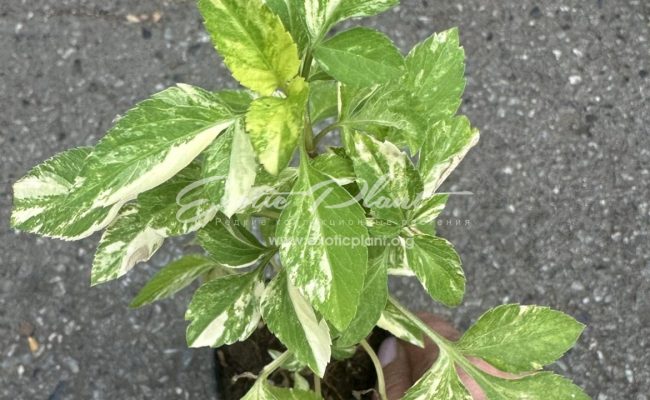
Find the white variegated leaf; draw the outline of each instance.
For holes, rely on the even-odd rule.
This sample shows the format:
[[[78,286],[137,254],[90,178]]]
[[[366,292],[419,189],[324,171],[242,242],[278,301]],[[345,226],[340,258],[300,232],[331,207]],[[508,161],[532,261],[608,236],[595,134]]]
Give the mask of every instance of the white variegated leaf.
[[[317,317],[312,307],[299,291],[287,279],[286,270],[282,270],[268,286],[263,296],[261,306],[264,319],[270,329],[295,357],[298,361],[308,366],[317,374],[322,377],[331,357],[331,339],[328,325],[326,321]]]
[[[564,313],[546,307],[534,306],[523,306],[516,304],[510,304],[497,307],[485,313],[463,336],[457,347],[466,355],[480,358],[503,371],[518,373],[539,370],[557,360],[574,345],[584,329],[583,325]]]
[[[104,233],[98,247],[93,263],[91,278],[91,284],[96,285],[116,279],[126,274],[139,262],[147,261],[161,246],[166,236],[163,231],[151,228],[147,222],[142,220],[138,205],[128,205],[122,211],[117,218]]]
[[[58,194],[53,196],[47,181],[40,182],[41,170],[35,169],[15,187],[17,202],[13,225],[19,229],[48,236],[72,240],[86,237],[108,225],[124,203],[134,199],[141,193],[154,188],[171,178],[188,165],[224,130],[233,123],[232,111],[220,102],[214,94],[186,85],[180,85],[159,93],[138,105],[117,121],[115,125],[84,160],[76,160],[82,165],[72,185],[66,184],[68,191],[60,193],[62,186],[57,186]],[[49,175],[71,176],[70,170],[61,173],[51,168],[70,167],[59,158],[48,161],[42,170],[48,171]],[[46,191],[41,193],[34,188],[39,188]]]
[[[430,125],[440,120],[452,117],[457,111],[461,103],[461,97],[465,87],[465,55],[460,43],[458,28],[453,28],[433,35],[413,48],[406,58],[406,73],[399,85],[413,94],[419,101],[416,105],[416,112],[423,113]]]
[[[412,270],[432,298],[448,306],[457,306],[463,299],[465,288],[465,277],[461,265],[461,260],[451,243],[442,238],[425,235],[418,235],[413,237],[401,238],[402,247],[397,259],[401,257],[402,269],[407,270]]]
[[[562,377],[551,372],[541,372],[529,375],[519,379],[505,379],[496,377],[480,371],[476,371],[472,376],[478,383],[489,399],[510,400],[547,400],[551,399],[566,400],[590,400],[591,398],[579,387],[574,384],[569,380]]]
[[[382,142],[365,134],[355,132],[350,135],[352,143],[350,154],[354,167],[355,173],[359,180],[362,193],[365,193],[364,204],[371,209],[373,215],[381,219],[392,222],[399,226],[406,224],[406,211],[412,208],[422,189],[422,185],[417,172],[408,156],[393,144],[387,141]]]
[[[245,131],[243,121],[238,121],[216,140],[206,151],[206,156],[203,166],[202,178],[205,183],[205,190],[212,202],[218,204],[225,215],[230,217],[242,209],[250,205],[253,200],[253,188],[257,174],[257,163],[255,157],[255,153],[249,138]]]
[[[400,0],[304,0],[305,13],[305,17],[307,28],[312,38],[313,43],[317,42],[336,24],[347,19],[361,17],[373,16],[385,11],[398,4]]]
[[[279,241],[281,258],[289,274],[289,278],[327,320],[340,330],[344,330],[355,315],[362,291],[367,259],[365,216],[363,210],[350,194],[325,175],[311,167],[303,154],[298,180],[287,200],[287,205],[280,216],[276,235]]]
[[[190,347],[202,347],[206,346],[217,347],[230,344],[247,339],[256,329],[260,320],[259,302],[264,290],[264,283],[261,268],[245,274],[220,277],[206,283],[197,290],[192,299],[185,316],[191,322],[187,329],[187,342]]]
[[[420,155],[419,168],[424,184],[423,199],[431,197],[472,148],[479,142],[479,131],[472,128],[468,119],[462,115],[451,119],[439,121],[431,127],[425,140]]]
[[[441,351],[439,356],[433,367],[426,372],[405,395],[401,400],[472,400],[473,398],[464,386],[459,377],[454,364],[449,355]]]
[[[424,343],[422,331],[405,315],[401,311],[398,306],[397,308],[390,297],[385,308],[377,324],[377,326],[389,332],[396,337],[404,341],[419,347],[424,347]]]

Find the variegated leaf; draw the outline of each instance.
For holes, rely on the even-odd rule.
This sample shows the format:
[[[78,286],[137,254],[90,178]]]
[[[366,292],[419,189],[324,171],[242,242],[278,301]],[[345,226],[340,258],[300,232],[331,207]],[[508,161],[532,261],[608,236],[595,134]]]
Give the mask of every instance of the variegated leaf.
[[[499,378],[480,371],[471,374],[481,387],[489,399],[510,400],[547,400],[551,399],[566,400],[590,400],[590,397],[584,393],[582,389],[575,385],[569,380],[562,377],[551,372],[542,372],[526,376],[519,379],[507,379]]]
[[[473,398],[464,386],[459,377],[455,367],[454,363],[446,352],[441,352],[433,367],[426,372],[405,395],[402,400],[472,400]]]
[[[116,215],[122,204],[136,198],[138,194],[154,188],[171,178],[184,168],[232,123],[233,116],[229,108],[218,102],[213,94],[187,85],[181,85],[164,91],[141,103],[118,120],[116,124],[82,162],[83,167],[65,194],[61,192],[62,186],[56,186],[59,195],[52,196],[53,187],[47,187],[47,181],[39,183],[41,171],[35,169],[23,180],[17,183],[15,190],[18,203],[14,217],[14,226],[19,229],[48,236],[72,240],[82,238],[104,228]],[[52,174],[52,169],[66,164],[53,159],[43,168]],[[59,175],[70,175],[70,170]],[[34,187],[46,191],[40,193]]]
[[[127,205],[103,234],[97,249],[93,263],[91,278],[91,285],[101,284],[121,277],[131,270],[137,263],[147,261],[162,245],[166,236],[164,231],[157,230],[149,226],[147,220],[143,220],[138,205]]]
[[[346,185],[355,181],[356,177],[351,159],[346,155],[344,151],[339,151],[335,149],[331,149],[325,153],[319,155],[311,161],[314,168],[330,177],[339,185]]]
[[[229,217],[250,205],[253,200],[252,194],[258,169],[254,150],[248,136],[245,131],[243,121],[237,121],[206,150],[206,157],[203,164],[202,178],[205,183],[205,190],[211,201],[219,205],[224,214]]]
[[[368,28],[359,27],[342,32],[320,44],[316,47],[314,53],[315,57],[325,72],[341,82],[352,85],[368,86],[387,82],[403,75],[404,71],[404,58],[389,38],[381,32]]]
[[[91,279],[93,285],[104,283],[123,276],[139,262],[147,261],[160,247],[165,238],[184,235],[195,231],[206,225],[216,215],[216,207],[209,202],[202,186],[194,186],[200,176],[201,166],[197,163],[192,163],[171,179],[154,189],[139,195],[137,204],[126,205],[125,209],[109,227],[103,235],[97,250],[93,264]]]
[[[216,48],[220,52],[233,75],[241,84],[265,96],[269,96],[277,89],[284,88],[289,81],[297,75],[300,64],[296,45],[283,26],[281,20],[260,0],[199,0],[199,8],[205,20],[205,25],[211,36]]]
[[[201,255],[188,255],[172,262],[160,270],[140,291],[130,304],[130,307],[135,308],[141,307],[172,296],[185,288],[194,282],[199,277],[219,267],[213,260]]]
[[[304,3],[307,28],[312,38],[312,43],[317,43],[333,26],[342,21],[352,18],[372,16],[383,12],[398,4],[400,0],[305,0]]]
[[[166,237],[182,236],[196,231],[204,226],[213,219],[217,212],[218,205],[213,204],[201,181],[201,164],[195,161],[166,182],[152,190],[143,193],[138,196],[138,200],[140,219],[150,227],[158,231]]]
[[[320,312],[338,329],[342,331],[347,327],[355,314],[362,290],[367,260],[365,217],[363,209],[346,191],[330,179],[310,166],[304,153],[298,180],[288,198],[286,207],[281,214],[277,229],[281,258],[289,274],[289,278]]]
[[[396,85],[384,85],[372,89],[355,87],[342,90],[340,99],[342,108],[340,126],[356,129],[373,135],[380,139],[388,139],[392,142],[401,146],[408,146],[413,153],[419,150],[424,140],[428,125],[424,114],[418,111],[415,105],[418,100],[411,93]]]
[[[413,271],[432,298],[448,306],[457,306],[463,299],[465,288],[465,277],[461,265],[460,258],[452,245],[446,239],[424,235],[419,235],[413,237],[401,238],[402,246],[401,260],[403,269]]]
[[[322,377],[331,357],[331,339],[328,325],[326,321],[317,317],[312,307],[299,291],[287,278],[286,270],[282,270],[273,280],[266,289],[261,304],[262,314],[269,329],[301,363],[308,366],[317,374]]]
[[[393,302],[390,297],[385,308],[377,324],[378,327],[389,332],[394,336],[404,341],[419,347],[424,347],[424,341],[422,332]]]
[[[465,69],[464,50],[460,45],[458,29],[454,28],[434,35],[414,47],[406,58],[406,67],[407,73],[400,85],[420,100],[415,111],[425,115],[429,124],[453,116],[457,111],[461,103],[461,97],[465,87],[464,73]]]
[[[269,249],[263,246],[245,227],[241,226],[239,221],[227,219],[222,214],[198,232],[197,238],[200,244],[208,253],[213,260],[222,265],[229,268],[244,268],[253,265],[268,253]]]
[[[381,142],[367,135],[356,132],[351,135],[353,145],[350,152],[356,174],[360,183],[362,193],[366,194],[364,200],[365,206],[370,208],[375,217],[403,226],[406,222],[407,211],[413,208],[422,189],[422,185],[417,172],[408,156],[389,141]]]
[[[309,47],[310,41],[310,35],[306,28],[304,0],[263,0],[266,4],[275,14],[279,16],[283,23],[285,28],[291,35],[298,47],[299,53],[301,53]]]
[[[437,195],[434,195],[419,202],[415,209],[413,210],[411,219],[413,224],[416,226],[429,224],[435,220],[443,211],[447,203],[449,196],[448,194],[441,194]]]
[[[440,121],[432,126],[424,142],[420,155],[419,168],[424,184],[423,198],[431,197],[472,148],[479,142],[479,131],[472,128],[468,119],[462,115],[451,119]]]
[[[84,147],[69,150],[59,154],[32,169],[27,175],[13,185],[14,201],[11,219],[11,223],[13,227],[35,233],[42,233],[48,236],[67,239],[66,234],[56,227],[47,225],[47,218],[54,215],[55,211],[65,211],[64,205],[68,194],[74,186],[75,180],[80,173],[88,156],[92,152],[92,148]],[[90,222],[82,221],[83,225],[96,224],[101,228],[114,219],[124,202],[108,207],[103,207],[85,216]],[[46,226],[47,233],[43,231],[44,223]]]
[[[197,290],[192,299],[185,316],[191,322],[187,329],[187,342],[190,347],[202,347],[206,346],[217,347],[230,344],[247,339],[256,329],[260,320],[259,301],[264,290],[263,276],[260,269],[240,275],[231,275],[217,278],[206,283]]]
[[[254,147],[261,163],[270,174],[276,175],[288,165],[294,153],[304,125],[304,114],[308,98],[309,88],[303,78],[297,78],[289,84],[286,98],[274,97],[259,98],[253,102],[246,117],[246,128],[250,135]]]
[[[515,304],[498,306],[484,314],[463,336],[458,345],[459,350],[467,355],[481,358],[503,371],[514,372],[526,372],[534,370],[539,370],[557,360],[574,345],[584,329],[583,325],[564,313],[546,307],[534,306],[522,306]]]

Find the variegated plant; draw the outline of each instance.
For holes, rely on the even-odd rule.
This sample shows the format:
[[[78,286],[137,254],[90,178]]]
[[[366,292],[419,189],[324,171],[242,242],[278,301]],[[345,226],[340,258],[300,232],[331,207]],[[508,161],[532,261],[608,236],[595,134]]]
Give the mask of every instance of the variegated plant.
[[[584,327],[566,315],[543,307],[510,305],[495,308],[483,315],[458,343],[447,341],[389,296],[387,282],[390,274],[415,276],[434,300],[451,307],[461,303],[466,283],[458,255],[450,243],[435,235],[434,225],[448,198],[437,190],[479,138],[466,117],[456,115],[464,88],[464,52],[455,29],[436,34],[415,46],[405,58],[386,35],[370,28],[353,28],[330,36],[330,29],[344,20],[378,14],[397,4],[396,0],[199,0],[199,6],[214,43],[243,89],[212,92],[182,84],[158,93],[125,114],[96,146],[68,150],[38,165],[14,186],[13,226],[24,231],[67,240],[81,239],[105,228],[92,268],[92,285],[120,278],[139,262],[148,260],[168,238],[195,233],[206,253],[188,255],[160,270],[131,303],[135,308],[170,296],[199,279],[203,281],[187,310],[189,346],[222,346],[246,339],[263,321],[287,348],[262,373],[246,399],[320,399],[318,389],[275,387],[266,380],[272,372],[290,362],[322,378],[333,355],[342,356],[361,345],[376,360],[365,339],[376,325],[407,341],[421,346],[425,334],[441,348],[439,360],[403,398],[408,399],[471,399],[456,373],[459,367],[477,381],[489,399],[584,399],[588,397],[571,382],[541,369],[561,357],[575,342]],[[478,357],[520,378],[507,380],[491,376],[468,362],[468,357]],[[342,145],[321,151],[320,141],[329,134]],[[378,394],[385,399],[382,371],[378,366]]]

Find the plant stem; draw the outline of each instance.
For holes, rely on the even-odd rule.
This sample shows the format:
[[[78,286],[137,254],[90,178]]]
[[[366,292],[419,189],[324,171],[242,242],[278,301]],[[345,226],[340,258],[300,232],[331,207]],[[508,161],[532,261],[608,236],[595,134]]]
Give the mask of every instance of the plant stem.
[[[321,379],[320,378],[318,375],[314,374],[314,388],[315,392],[320,396],[318,397],[322,397]]]
[[[383,368],[379,359],[375,352],[365,339],[360,344],[364,350],[368,354],[372,361],[376,371],[377,375],[377,383],[379,395],[381,400],[388,400],[386,389],[386,385],[384,376],[383,372]]]
[[[314,144],[318,144],[321,139],[329,133],[339,128],[339,124],[337,122],[326,127],[317,134],[314,139]]]
[[[258,379],[263,380],[267,379],[272,373],[283,365],[289,358],[291,354],[289,351],[286,351],[276,359],[272,362],[266,366],[264,368],[260,374]]]
[[[440,351],[445,353],[452,360],[456,363],[467,373],[482,386],[494,386],[491,382],[485,378],[484,373],[480,370],[455,348],[451,342],[443,337],[432,329],[423,321],[403,306],[391,296],[390,300],[393,304],[397,308],[426,335],[439,347]]]

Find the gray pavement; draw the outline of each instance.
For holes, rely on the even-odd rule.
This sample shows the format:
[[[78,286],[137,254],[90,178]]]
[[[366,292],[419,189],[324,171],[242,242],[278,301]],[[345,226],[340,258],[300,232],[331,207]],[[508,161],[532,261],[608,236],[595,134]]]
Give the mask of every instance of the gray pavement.
[[[436,310],[464,329],[487,308],[506,302],[548,305],[570,313],[590,326],[577,346],[556,368],[571,377],[597,400],[647,400],[650,396],[650,172],[650,42],[650,3],[644,0],[489,1],[405,0],[400,8],[366,22],[390,34],[404,50],[435,31],[459,25],[468,60],[468,85],[463,110],[482,131],[482,141],[447,184],[448,189],[474,191],[474,196],[452,198],[439,231],[458,246],[469,279],[465,305],[451,311],[432,304],[414,281],[394,280],[394,290],[414,308]],[[183,313],[189,294],[137,312],[126,309],[130,299],[158,267],[182,252],[184,242],[172,242],[148,264],[137,268],[123,280],[93,289],[89,287],[90,265],[98,237],[74,243],[43,239],[9,230],[10,184],[41,160],[70,147],[94,144],[109,127],[113,118],[147,95],[180,81],[212,89],[235,86],[210,45],[192,0],[99,1],[95,0],[0,0],[0,319],[0,399],[213,399],[211,352],[185,349]],[[23,321],[33,326],[40,349],[33,355],[19,328]],[[128,23],[127,16],[149,15],[148,22]],[[150,21],[156,12],[163,14],[158,23]]]

